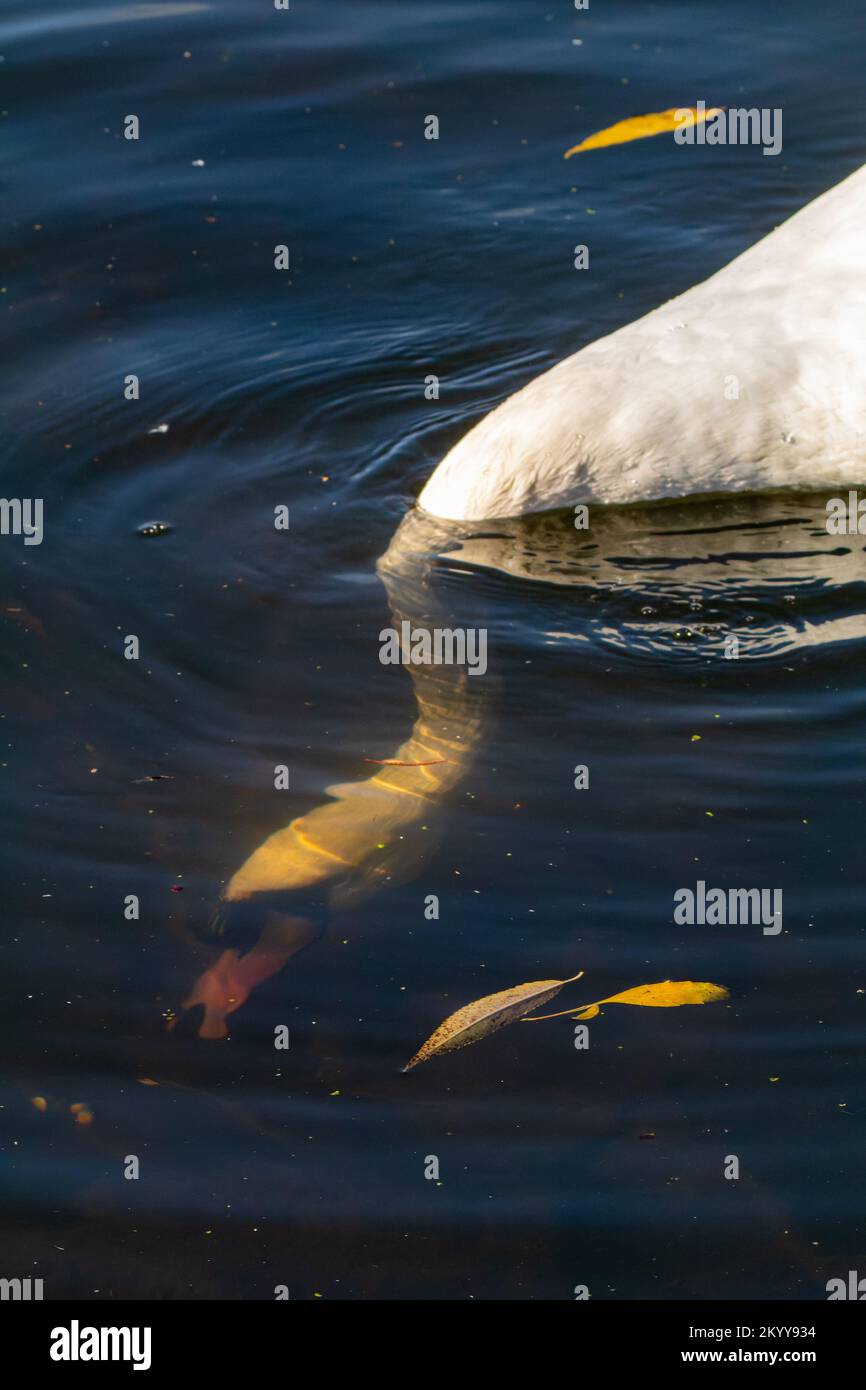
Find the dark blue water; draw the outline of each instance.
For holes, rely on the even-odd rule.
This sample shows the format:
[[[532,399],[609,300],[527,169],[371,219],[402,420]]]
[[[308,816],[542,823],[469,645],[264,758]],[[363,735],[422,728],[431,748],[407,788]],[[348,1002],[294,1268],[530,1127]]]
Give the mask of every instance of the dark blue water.
[[[357,4],[296,0],[286,14],[261,1],[3,4],[1,8],[3,496],[44,498],[43,545],[2,536],[2,815],[8,862],[2,947],[3,1275],[43,1277],[46,1297],[273,1298],[278,1283],[298,1298],[568,1299],[581,1283],[597,1298],[824,1298],[826,1280],[862,1266],[866,1104],[861,1083],[865,978],[861,833],[866,769],[866,561],[861,538],[827,536],[823,495],[595,512],[587,534],[561,516],[485,528],[398,528],[432,467],[469,424],[544,367],[701,280],[863,161],[863,6],[597,0],[582,14],[564,0]],[[361,784],[408,739],[421,703],[431,700],[464,749],[447,786],[435,776],[425,816],[385,825],[357,814],[365,880],[338,905],[308,884],[214,913],[229,879],[266,836],[332,802],[327,787]],[[725,984],[731,1001],[695,1009],[605,1009],[579,1052],[569,1019],[510,1030],[401,1076],[400,1067],[448,1012],[490,991],[584,969],[559,1008],[667,977]],[[616,119],[698,101],[784,108],[784,153],[766,159],[757,148],[688,149],[661,137],[563,163],[564,149]],[[431,687],[379,662],[379,632],[396,618],[425,619],[488,628],[489,675],[463,685],[439,671]],[[226,951],[251,952],[267,928],[286,959],[228,1016],[229,1038],[202,1038],[202,1008],[182,1005]],[[673,892],[696,883],[784,890],[784,928],[674,925]],[[591,273],[575,274],[572,247],[591,245]],[[286,920],[312,924],[298,951]],[[290,271],[274,270],[276,244],[290,247]],[[574,790],[574,765],[590,767],[590,789]],[[156,519],[172,529],[146,539],[135,528]],[[274,790],[274,765],[290,768],[290,789]],[[139,116],[140,139],[122,138],[126,115]],[[423,139],[429,113],[440,116],[440,140]],[[288,533],[272,525],[279,504],[291,508]],[[123,398],[127,374],[140,377],[140,399]]]

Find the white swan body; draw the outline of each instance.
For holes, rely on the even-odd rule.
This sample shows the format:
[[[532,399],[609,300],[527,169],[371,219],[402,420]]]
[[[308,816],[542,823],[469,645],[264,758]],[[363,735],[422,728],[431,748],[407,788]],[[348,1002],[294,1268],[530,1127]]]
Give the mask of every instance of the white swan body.
[[[583,348],[512,395],[471,429],[442,460],[421,493],[418,504],[431,515],[454,520],[478,520],[516,516],[584,503],[633,503],[695,494],[851,485],[866,479],[866,170],[864,166],[788,220],[709,279],[629,325]]]

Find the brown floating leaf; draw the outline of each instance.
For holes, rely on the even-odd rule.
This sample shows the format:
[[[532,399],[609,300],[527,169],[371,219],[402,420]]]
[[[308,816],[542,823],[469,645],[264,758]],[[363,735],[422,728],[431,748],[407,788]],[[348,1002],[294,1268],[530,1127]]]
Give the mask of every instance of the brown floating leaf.
[[[628,118],[591,135],[565,152],[563,157],[567,159],[576,153],[644,138],[695,125],[721,113],[724,108],[713,107],[708,109],[683,107]]]
[[[433,1055],[459,1049],[481,1039],[501,1027],[520,1018],[531,1009],[549,1002],[566,984],[578,979],[583,975],[582,971],[570,979],[538,981],[523,984],[486,996],[467,1005],[448,1017],[434,1032],[402,1070],[407,1072]]]
[[[35,1109],[41,1113],[45,1113],[47,1109],[47,1102],[45,1098],[41,1096],[36,1096],[32,1098],[31,1102]]]
[[[576,1019],[584,1020],[596,1017],[602,1005],[612,1003],[650,1007],[668,1007],[703,1004],[728,998],[728,990],[724,987],[707,982],[669,981],[641,985],[594,1003],[583,1006],[576,1012],[569,1010],[549,1015],[540,1015],[524,1020],[529,1022],[569,1015]]]

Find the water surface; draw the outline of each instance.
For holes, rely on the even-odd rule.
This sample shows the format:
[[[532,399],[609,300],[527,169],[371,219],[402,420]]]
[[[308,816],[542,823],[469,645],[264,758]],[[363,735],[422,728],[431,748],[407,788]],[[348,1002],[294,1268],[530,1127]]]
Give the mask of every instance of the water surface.
[[[287,14],[248,0],[32,5],[0,3],[3,98],[3,493],[45,498],[44,544],[3,538],[3,828],[8,857],[2,963],[4,1275],[44,1277],[46,1297],[271,1299],[278,1283],[298,1298],[561,1299],[585,1283],[596,1299],[823,1298],[826,1280],[862,1266],[864,928],[861,920],[866,568],[861,537],[828,537],[823,496],[789,496],[594,513],[588,534],[563,515],[476,529],[400,525],[432,466],[473,421],[544,367],[704,278],[863,160],[861,6],[612,2],[579,14],[566,2],[296,3]],[[466,751],[424,818],[395,830],[366,894],[331,912],[309,898],[316,935],[229,1017],[230,1038],[206,1040],[183,1000],[223,950],[250,950],[265,924],[265,905],[213,916],[224,885],[267,835],[329,801],[327,787],[362,782],[408,738],[426,690],[378,660],[380,631],[397,617],[428,618],[488,628],[490,673],[475,684],[437,673],[432,696]],[[519,1027],[403,1076],[399,1068],[447,1013],[482,993],[586,970],[561,1007],[671,976],[727,985],[730,1004],[678,1010],[607,1009],[577,1052],[569,1020]],[[627,115],[696,102],[783,107],[785,150],[678,148],[666,137],[563,163],[575,140]],[[784,931],[673,924],[673,892],[696,883],[784,890]],[[591,245],[591,273],[572,269],[574,244]],[[291,271],[274,271],[274,245],[290,246]],[[274,765],[290,768],[290,790],[273,789]],[[440,116],[439,142],[422,137],[427,114]],[[590,790],[573,789],[576,764],[590,767]],[[291,508],[290,532],[272,526],[278,504]],[[172,529],[145,539],[136,528],[156,519]],[[127,634],[140,639],[139,661],[122,658]],[[129,113],[141,120],[137,143],[121,134]],[[740,1158],[740,1181],[723,1179],[728,1154]],[[290,1051],[273,1048],[278,1025],[290,1027]],[[140,377],[140,400],[123,398],[129,373]],[[140,1159],[139,1181],[123,1179],[127,1155]],[[124,918],[126,895],[140,897],[140,919]]]

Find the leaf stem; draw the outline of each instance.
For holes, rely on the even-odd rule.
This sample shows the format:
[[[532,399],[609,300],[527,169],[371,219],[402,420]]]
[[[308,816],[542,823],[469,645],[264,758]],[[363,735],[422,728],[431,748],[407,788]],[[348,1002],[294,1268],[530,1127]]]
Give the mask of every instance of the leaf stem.
[[[564,1016],[574,1011],[574,1007],[561,1013],[524,1018],[518,1021],[541,1021],[544,1019]],[[566,985],[582,978],[585,972],[582,970],[576,975],[567,979],[562,982],[563,987]],[[578,1007],[585,1008],[590,1006],[585,1005]]]
[[[603,1000],[592,1003],[579,1006],[574,1006],[567,1010],[555,1013],[543,1015],[527,1016],[519,1021],[526,1022],[542,1021],[570,1015],[576,1017],[586,1009],[599,1006],[607,1001]]]

